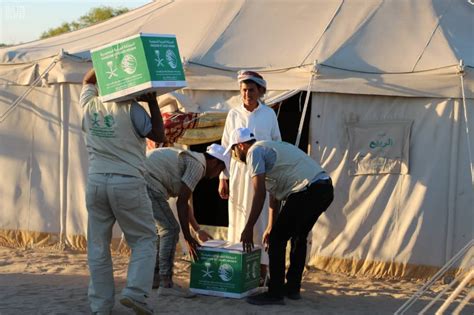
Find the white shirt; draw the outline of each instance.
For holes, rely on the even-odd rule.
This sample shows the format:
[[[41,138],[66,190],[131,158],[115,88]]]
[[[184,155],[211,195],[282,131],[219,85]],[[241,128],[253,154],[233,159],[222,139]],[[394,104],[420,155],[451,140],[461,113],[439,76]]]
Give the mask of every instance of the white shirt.
[[[232,132],[238,128],[245,127],[251,130],[255,136],[257,140],[266,140],[281,141],[281,136],[276,115],[273,109],[260,102],[259,105],[251,112],[246,109],[242,103],[241,106],[231,109],[228,114],[226,120],[223,134],[221,142],[222,146],[227,147],[229,144],[229,139]],[[227,178],[222,172],[219,178]]]

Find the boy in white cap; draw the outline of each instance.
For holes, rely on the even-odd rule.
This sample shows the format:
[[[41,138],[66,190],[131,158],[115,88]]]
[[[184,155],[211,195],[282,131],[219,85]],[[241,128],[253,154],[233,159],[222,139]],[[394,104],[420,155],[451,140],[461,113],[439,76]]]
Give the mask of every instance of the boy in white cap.
[[[274,304],[284,304],[284,296],[296,300],[301,298],[300,293],[301,282],[306,256],[306,242],[307,236],[319,217],[329,206],[333,199],[333,186],[330,178],[320,165],[298,148],[288,143],[273,141],[257,141],[249,129],[245,128],[238,128],[232,133],[227,152],[232,150],[235,157],[246,164],[249,168],[255,193],[253,199],[249,218],[241,235],[241,239],[245,251],[250,251],[253,247],[253,227],[262,210],[266,189],[278,201],[285,201],[284,205],[279,213],[274,210],[269,216],[269,223],[264,236],[264,240],[268,245],[270,280],[267,292],[249,297],[246,302],[257,305]],[[285,260],[287,241],[291,239],[290,265],[286,274],[285,284]]]
[[[147,172],[145,176],[147,183],[149,196],[152,202],[153,213],[158,229],[158,241],[154,279],[154,288],[159,287],[158,292],[159,296],[173,295],[187,298],[195,296],[191,292],[175,287],[172,280],[174,257],[179,236],[180,226],[189,249],[189,252],[193,259],[197,259],[197,247],[200,246],[197,240],[191,236],[189,226],[190,222],[201,242],[211,238],[204,230],[200,229],[199,225],[195,219],[192,210],[189,204],[192,193],[199,181],[203,178],[215,178],[224,170],[229,168],[230,158],[229,154],[224,154],[225,148],[217,144],[211,144],[205,153],[200,153],[174,148],[161,148],[149,151],[145,165]],[[167,201],[169,197],[177,197],[177,209],[180,225],[176,220]]]

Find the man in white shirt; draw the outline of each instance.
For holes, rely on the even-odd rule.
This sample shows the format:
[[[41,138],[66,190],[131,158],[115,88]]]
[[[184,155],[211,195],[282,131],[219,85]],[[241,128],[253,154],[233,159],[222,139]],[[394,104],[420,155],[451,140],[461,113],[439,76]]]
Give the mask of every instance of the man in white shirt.
[[[121,304],[132,309],[138,314],[153,314],[153,310],[144,302],[151,292],[156,251],[156,235],[150,199],[147,192],[144,176],[144,169],[146,138],[162,143],[165,137],[162,118],[155,93],[142,96],[139,100],[148,102],[151,118],[140,105],[134,101],[116,103],[112,102],[102,103],[98,96],[95,73],[92,68],[84,77],[80,101],[83,111],[82,126],[89,155],[89,164],[86,197],[86,202],[88,213],[88,229],[87,233],[88,261],[90,280],[88,295],[91,309],[94,314],[110,314],[113,307],[115,293],[110,245],[113,225],[117,220],[132,251],[128,270],[126,287],[122,291]]]
[[[260,99],[265,95],[267,83],[259,73],[252,71],[239,71],[237,79],[239,84],[242,101],[241,106],[231,109],[227,116],[221,143],[224,147],[228,146],[231,133],[237,128],[245,127],[251,130],[255,136],[257,140],[269,140],[280,141],[281,137],[276,115],[272,109],[261,102]],[[253,193],[252,184],[246,166],[242,163],[232,159],[230,169],[230,176],[228,177],[224,174],[220,174],[219,193],[222,199],[229,199],[228,206],[229,223],[228,228],[228,240],[236,244],[240,239],[240,234],[248,219]],[[268,195],[264,204],[264,208],[254,228],[254,242],[263,246],[262,239],[268,220],[268,210],[270,206]],[[266,252],[262,250],[261,261],[261,284],[267,272],[268,256]]]

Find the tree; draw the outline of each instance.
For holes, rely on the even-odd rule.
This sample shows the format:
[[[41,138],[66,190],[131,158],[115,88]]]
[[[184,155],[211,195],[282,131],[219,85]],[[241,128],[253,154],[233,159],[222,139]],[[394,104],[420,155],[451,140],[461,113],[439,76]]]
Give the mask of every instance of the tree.
[[[114,8],[106,6],[102,6],[100,7],[92,8],[87,14],[80,17],[77,21],[69,22],[65,22],[58,27],[52,28],[41,34],[40,38],[42,39],[50,37],[77,30],[111,18],[127,12],[130,10],[126,8]]]

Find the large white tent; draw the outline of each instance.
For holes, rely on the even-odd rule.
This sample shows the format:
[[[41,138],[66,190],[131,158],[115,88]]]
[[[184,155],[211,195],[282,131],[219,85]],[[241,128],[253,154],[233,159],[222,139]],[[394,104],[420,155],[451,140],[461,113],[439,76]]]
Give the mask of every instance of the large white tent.
[[[310,263],[326,270],[387,276],[427,276],[442,265],[473,238],[473,137],[466,130],[474,130],[474,6],[465,0],[299,0],[160,0],[105,22],[75,32],[0,50],[0,201],[0,243],[18,246],[59,244],[83,249],[87,217],[84,199],[87,159],[80,127],[81,112],[78,101],[83,73],[91,66],[89,50],[116,40],[142,32],[176,34],[185,66],[188,88],[170,97],[182,109],[195,112],[226,111],[238,102],[237,70],[250,68],[261,72],[268,81],[270,99],[281,100],[299,90],[311,90],[309,149],[310,155],[327,169],[334,180],[336,192],[335,201],[313,230]]]

